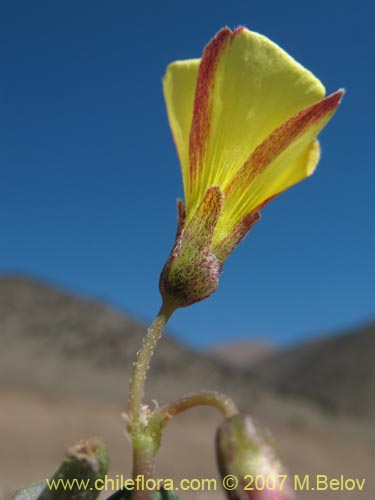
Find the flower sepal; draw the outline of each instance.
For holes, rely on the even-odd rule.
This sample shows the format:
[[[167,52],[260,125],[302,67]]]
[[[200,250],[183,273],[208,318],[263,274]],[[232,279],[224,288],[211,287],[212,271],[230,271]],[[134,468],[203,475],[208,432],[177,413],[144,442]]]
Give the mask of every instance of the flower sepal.
[[[187,221],[184,205],[180,199],[178,203],[178,226],[175,243],[160,276],[159,286],[160,292],[164,301],[174,303],[175,307],[185,307],[202,300],[213,294],[218,288],[221,265],[211,247],[212,239],[215,228],[222,210],[224,196],[219,187],[213,186],[207,190],[203,199],[191,218]]]

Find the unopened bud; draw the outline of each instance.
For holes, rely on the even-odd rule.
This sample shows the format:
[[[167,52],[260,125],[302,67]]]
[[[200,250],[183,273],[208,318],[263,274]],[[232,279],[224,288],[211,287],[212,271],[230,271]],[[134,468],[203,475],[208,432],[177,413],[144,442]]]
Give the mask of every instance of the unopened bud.
[[[223,481],[223,486],[230,500],[294,500],[295,496],[285,469],[275,451],[270,433],[256,424],[250,415],[238,414],[229,418],[222,423],[218,430],[216,439],[218,464]]]

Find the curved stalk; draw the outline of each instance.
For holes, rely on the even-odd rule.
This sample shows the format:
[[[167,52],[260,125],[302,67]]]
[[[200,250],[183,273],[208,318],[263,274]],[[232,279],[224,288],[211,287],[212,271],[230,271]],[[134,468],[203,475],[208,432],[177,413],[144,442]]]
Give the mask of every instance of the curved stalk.
[[[154,461],[155,455],[160,443],[160,435],[154,436],[150,435],[147,431],[147,427],[149,416],[148,408],[144,408],[143,402],[144,398],[146,377],[150,364],[151,359],[158,341],[162,334],[166,324],[175,309],[173,304],[164,302],[157,316],[152,324],[148,329],[147,334],[143,340],[142,345],[137,354],[133,367],[129,390],[128,407],[128,430],[133,446],[133,480],[140,476],[146,481],[153,478],[154,474]],[[140,489],[134,491],[132,495],[133,500],[151,500],[153,496],[153,491]]]
[[[147,480],[154,478],[154,465],[155,455],[160,445],[161,431],[172,417],[196,406],[208,406],[215,407],[227,418],[239,412],[234,403],[230,398],[215,391],[208,391],[195,394],[189,394],[165,405],[151,413],[149,408],[144,406],[145,380],[156,345],[162,334],[168,320],[176,308],[174,304],[164,302],[156,318],[149,328],[136,357],[130,383],[128,405],[128,430],[133,446],[133,479],[141,476],[145,485]],[[132,500],[152,500],[154,492],[146,488],[133,491]]]
[[[198,406],[208,406],[213,407],[220,411],[223,414],[224,418],[228,418],[238,413],[238,409],[232,399],[216,391],[204,391],[204,392],[188,394],[174,401],[168,403],[153,412],[148,425],[148,431],[154,435],[158,435],[171,418],[188,410]]]

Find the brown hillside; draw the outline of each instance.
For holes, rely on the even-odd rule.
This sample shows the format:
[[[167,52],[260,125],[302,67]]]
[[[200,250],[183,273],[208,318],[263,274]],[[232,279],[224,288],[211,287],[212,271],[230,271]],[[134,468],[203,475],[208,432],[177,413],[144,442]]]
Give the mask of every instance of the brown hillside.
[[[350,414],[371,419],[375,417],[375,323],[371,323],[357,330],[303,344],[284,352],[279,353],[268,358],[254,367],[254,373],[257,378],[278,392],[291,396],[312,400],[330,411]]]
[[[0,278],[0,339],[2,347],[0,351],[0,384],[13,385],[63,393],[112,398],[125,402],[131,367],[147,326],[131,320],[124,315],[98,302],[70,294],[34,280],[11,276]],[[244,407],[253,397],[252,385],[247,374],[240,370],[234,370],[204,355],[188,350],[166,335],[161,341],[151,367],[152,375],[147,386],[150,394],[162,401],[194,390],[205,389],[217,389],[231,393]]]

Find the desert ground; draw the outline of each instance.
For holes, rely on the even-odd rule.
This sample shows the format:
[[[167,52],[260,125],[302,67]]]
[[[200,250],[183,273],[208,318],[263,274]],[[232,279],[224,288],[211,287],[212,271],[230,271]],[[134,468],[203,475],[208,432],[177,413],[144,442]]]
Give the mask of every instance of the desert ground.
[[[130,472],[130,446],[123,432],[123,423],[120,417],[123,407],[120,402],[56,396],[38,391],[2,387],[0,393],[1,404],[0,419],[1,448],[0,455],[0,494],[4,500],[10,500],[15,490],[20,487],[43,479],[51,475],[58,465],[65,449],[80,439],[94,435],[100,436],[108,446],[111,461],[109,475],[115,478],[117,473],[128,477]],[[277,415],[274,401],[262,404],[260,419],[270,427],[277,441],[280,452],[288,466],[290,474],[327,474],[330,478],[345,477],[366,479],[364,491],[304,491],[298,493],[298,498],[305,500],[321,499],[326,500],[373,500],[375,496],[375,437],[371,423],[363,423],[326,416],[311,408],[293,410],[291,406],[281,404]],[[210,409],[191,412],[175,418],[166,429],[158,459],[158,476],[162,478],[172,478],[177,481],[182,478],[217,478],[214,450],[214,440],[215,430],[220,422],[220,415]],[[198,491],[180,492],[181,500],[198,500],[225,499],[223,492],[219,491]],[[111,492],[107,491],[100,496],[101,500],[107,498]]]

